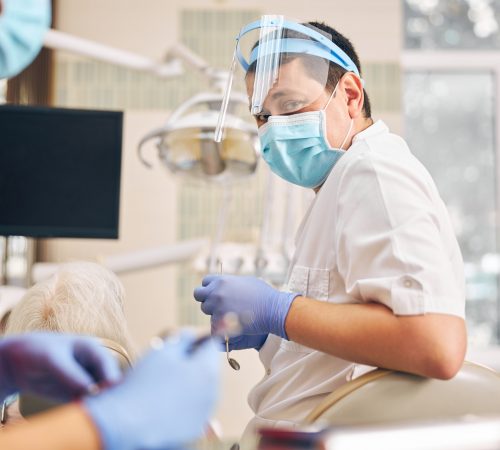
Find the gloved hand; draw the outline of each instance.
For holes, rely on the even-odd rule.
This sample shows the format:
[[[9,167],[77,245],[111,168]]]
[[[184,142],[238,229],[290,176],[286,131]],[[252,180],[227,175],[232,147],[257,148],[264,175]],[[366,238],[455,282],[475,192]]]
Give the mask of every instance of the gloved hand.
[[[266,341],[268,336],[266,333],[262,335],[239,335],[231,337],[229,339],[228,345],[229,351],[236,350],[248,349],[253,348],[259,351]],[[223,351],[227,350],[224,343],[224,345]]]
[[[216,328],[216,323],[221,320],[226,313],[231,312],[238,314],[242,327],[242,335],[259,335],[272,333],[288,340],[285,329],[285,320],[292,302],[300,294],[278,291],[263,281],[254,277],[225,275],[208,275],[202,281],[202,286],[195,289],[194,296],[196,300],[202,302],[201,308],[204,313],[211,316],[212,326]]]
[[[118,364],[113,356],[93,338],[51,333],[29,333],[29,334],[6,337],[0,340],[0,401],[16,391],[27,392],[57,400],[69,401],[87,393],[95,383],[116,382],[121,376]]]
[[[136,364],[127,374],[122,383],[109,388],[96,396],[84,398],[83,403],[100,432],[104,450],[156,450],[179,446],[195,439],[202,434],[218,395],[218,384],[220,372],[219,355],[216,344],[211,340],[202,344],[192,352],[189,349],[195,337],[183,333],[175,341],[171,338],[167,340],[162,348],[151,351]]]

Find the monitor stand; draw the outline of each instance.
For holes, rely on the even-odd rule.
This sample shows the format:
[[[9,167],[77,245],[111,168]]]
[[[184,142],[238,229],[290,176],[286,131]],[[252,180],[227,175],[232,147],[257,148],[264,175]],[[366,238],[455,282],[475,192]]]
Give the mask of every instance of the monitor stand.
[[[31,285],[31,272],[35,257],[36,239],[20,236],[0,236],[0,285],[11,285],[26,288]]]
[[[7,252],[8,242],[8,237],[0,237],[1,248],[1,262],[0,281],[0,285],[4,285],[7,284],[7,262],[8,258],[7,256],[8,250]]]

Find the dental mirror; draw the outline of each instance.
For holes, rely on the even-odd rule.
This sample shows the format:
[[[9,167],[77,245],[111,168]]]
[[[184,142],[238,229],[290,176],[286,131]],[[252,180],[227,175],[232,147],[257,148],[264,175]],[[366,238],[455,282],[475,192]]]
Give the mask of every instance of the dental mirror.
[[[232,368],[237,371],[240,370],[240,364],[233,358],[229,357],[229,339],[227,335],[225,335],[226,353],[227,360],[231,368]]]
[[[241,327],[238,317],[235,313],[228,312],[224,316],[219,327],[224,331],[224,335],[226,350],[226,356],[228,363],[232,369],[236,370],[236,371],[240,370],[240,364],[233,358],[229,357],[229,334],[237,334]],[[221,261],[220,266],[219,274],[222,275],[222,263]]]
[[[224,336],[226,349],[226,356],[229,366],[235,370],[240,370],[240,364],[233,358],[229,357],[229,335],[236,335],[241,330],[241,326],[238,317],[235,313],[229,312],[223,316],[220,326],[224,332]]]

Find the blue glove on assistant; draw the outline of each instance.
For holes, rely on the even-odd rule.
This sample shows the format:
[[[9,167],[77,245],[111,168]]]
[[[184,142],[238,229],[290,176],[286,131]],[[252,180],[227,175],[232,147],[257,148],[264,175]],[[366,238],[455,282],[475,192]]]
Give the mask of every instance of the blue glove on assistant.
[[[56,400],[69,401],[88,393],[89,389],[97,383],[109,383],[116,382],[121,376],[118,364],[113,356],[93,338],[51,333],[29,333],[29,334],[6,337],[0,340],[0,401],[14,392],[27,392]]]
[[[218,396],[218,384],[220,372],[219,355],[216,344],[211,340],[202,344],[193,351],[190,347],[194,340],[193,336],[185,334],[167,340],[162,347],[151,351],[136,364],[127,374],[122,383],[109,388],[96,396],[84,398],[83,404],[97,427],[101,437],[103,450],[156,450],[174,447],[187,443],[201,436]]]
[[[288,339],[285,329],[285,320],[292,302],[300,294],[278,291],[258,278],[245,276],[219,275],[208,275],[202,281],[202,286],[195,289],[194,296],[196,300],[202,302],[201,309],[206,315],[211,315],[212,327],[216,328],[216,324],[229,312],[235,313],[239,317],[242,327],[242,335],[265,335],[269,333]]]

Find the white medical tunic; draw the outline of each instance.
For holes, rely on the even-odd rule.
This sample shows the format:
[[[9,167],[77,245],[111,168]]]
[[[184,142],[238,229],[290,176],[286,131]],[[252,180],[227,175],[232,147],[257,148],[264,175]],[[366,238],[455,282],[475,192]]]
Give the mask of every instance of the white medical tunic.
[[[463,261],[446,208],[429,173],[412,154],[403,139],[391,133],[381,120],[355,136],[351,146],[337,163],[311,205],[297,233],[296,250],[288,275],[287,290],[318,300],[334,303],[362,303],[375,301],[385,305],[397,315],[418,315],[428,313],[442,313],[464,318],[465,296]],[[292,426],[302,421],[323,398],[367,368],[271,335],[259,353],[266,372],[264,377],[249,394],[249,404],[256,415],[248,425],[244,436],[261,426]]]

